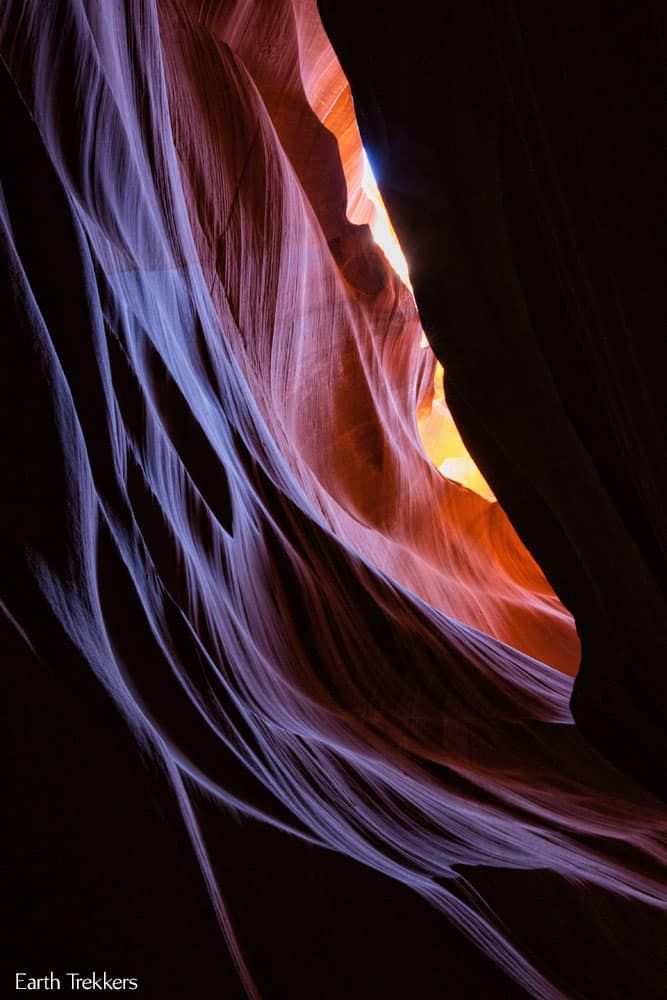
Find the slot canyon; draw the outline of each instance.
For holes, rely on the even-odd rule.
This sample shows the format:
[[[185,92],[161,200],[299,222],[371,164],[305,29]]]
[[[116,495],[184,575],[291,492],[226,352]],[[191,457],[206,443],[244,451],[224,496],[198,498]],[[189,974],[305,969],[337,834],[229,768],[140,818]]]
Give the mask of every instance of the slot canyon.
[[[12,969],[95,969],[139,978],[139,996],[309,998],[657,998],[665,995],[665,674],[667,639],[665,480],[665,277],[664,18],[655,4],[423,0],[397,6],[370,0],[7,0],[0,7],[3,144],[1,175],[4,478],[0,612],[14,788],[8,797],[13,892],[7,955]]]

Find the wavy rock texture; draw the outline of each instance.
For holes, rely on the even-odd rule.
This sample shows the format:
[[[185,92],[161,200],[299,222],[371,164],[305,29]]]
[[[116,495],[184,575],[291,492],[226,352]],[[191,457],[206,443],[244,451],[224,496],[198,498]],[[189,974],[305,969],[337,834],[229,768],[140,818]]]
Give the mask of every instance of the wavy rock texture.
[[[19,702],[38,746],[59,730],[53,712],[105,722],[67,725],[96,751],[118,814],[108,827],[101,804],[81,835],[83,858],[95,857],[86,837],[99,838],[102,868],[130,837],[138,853],[123,875],[154,895],[138,934],[191,954],[180,987],[131,936],[112,956],[143,955],[147,991],[214,996],[213,976],[233,981],[182,860],[171,868],[186,830],[244,990],[264,996],[422,995],[526,992],[539,997],[657,995],[654,959],[662,905],[660,836],[666,819],[657,801],[582,739],[568,708],[579,652],[574,624],[498,505],[442,477],[424,452],[416,415],[431,412],[435,357],[424,349],[415,300],[374,243],[369,226],[377,211],[362,190],[363,156],[349,91],[311,2],[33,2],[9,0],[2,12],[4,134],[13,138],[1,175],[6,337],[3,397],[8,483],[4,527],[9,564],[3,598]],[[148,762],[150,797],[165,778],[175,797],[164,806],[175,847],[147,811],[130,741],[116,772],[115,745],[127,745],[92,676],[111,694]],[[80,794],[95,794],[74,746],[67,751]],[[46,820],[26,791],[23,823],[31,830]],[[37,754],[38,787],[57,780]],[[92,932],[77,930],[94,957]],[[112,905],[131,908],[121,889]]]

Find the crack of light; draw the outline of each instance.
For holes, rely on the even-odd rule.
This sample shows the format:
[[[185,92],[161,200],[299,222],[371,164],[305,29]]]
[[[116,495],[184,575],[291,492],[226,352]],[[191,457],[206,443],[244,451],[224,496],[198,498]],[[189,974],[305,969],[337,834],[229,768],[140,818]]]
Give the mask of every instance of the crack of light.
[[[413,291],[409,276],[408,266],[382,198],[369,159],[364,149],[362,155],[363,164],[361,186],[364,193],[374,207],[369,226],[375,242],[382,250],[390,264],[406,286]]]

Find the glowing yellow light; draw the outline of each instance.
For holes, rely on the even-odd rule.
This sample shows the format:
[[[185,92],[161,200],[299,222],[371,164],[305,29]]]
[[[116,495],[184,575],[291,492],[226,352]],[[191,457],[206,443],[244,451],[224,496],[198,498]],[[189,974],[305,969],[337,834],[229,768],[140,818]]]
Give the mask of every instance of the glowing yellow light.
[[[407,263],[399,243],[380,193],[369,161],[365,151],[362,151],[363,167],[361,186],[364,193],[375,208],[369,224],[374,240],[381,248],[393,268],[407,287],[412,291]]]
[[[445,401],[443,390],[443,367],[438,362],[435,367],[434,397],[430,410],[419,415],[418,424],[421,440],[427,455],[445,478],[452,480],[476,492],[487,500],[495,500],[493,493],[467,451]],[[412,292],[407,263],[383,201],[367,155],[362,148],[362,166],[361,189],[372,208],[369,216],[368,206],[356,205],[360,215],[364,213],[374,239],[383,251],[392,267],[407,287]],[[422,330],[420,345],[425,350],[431,351],[426,336]]]
[[[434,397],[430,410],[420,413],[418,423],[421,440],[425,450],[431,460],[443,476],[473,490],[486,499],[495,500],[494,495],[469,454],[463,442],[445,401],[443,389],[443,367],[438,362],[435,367]]]

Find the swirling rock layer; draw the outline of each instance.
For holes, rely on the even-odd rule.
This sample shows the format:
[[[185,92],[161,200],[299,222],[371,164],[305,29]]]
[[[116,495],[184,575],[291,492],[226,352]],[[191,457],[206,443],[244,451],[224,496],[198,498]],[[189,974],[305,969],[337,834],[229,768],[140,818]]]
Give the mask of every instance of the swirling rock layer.
[[[362,153],[347,86],[311,3],[80,2],[53,4],[10,0],[1,21],[4,134],[12,139],[2,165],[3,314],[7,320],[2,398],[6,451],[4,620],[19,746],[22,878],[34,884],[17,919],[18,949],[94,962],[136,963],[148,995],[213,995],[217,990],[281,996],[511,994],[609,996],[654,995],[653,957],[660,925],[663,812],[651,795],[584,741],[568,709],[579,648],[572,620],[498,505],[440,476],[423,450],[416,416],[431,405],[435,359],[423,346],[415,300],[373,241],[360,178]],[[436,316],[417,263],[415,288],[422,313]],[[504,478],[490,458],[491,486],[502,499]],[[211,911],[193,875],[193,858],[203,874]],[[460,408],[456,362],[446,375]],[[226,935],[230,965],[211,915]]]

